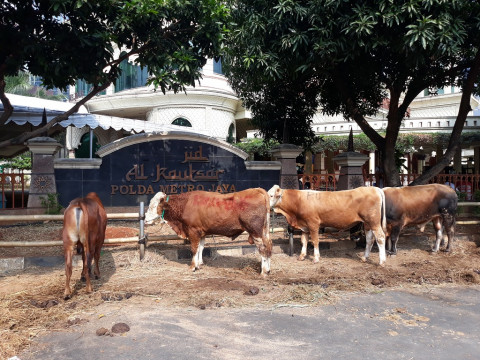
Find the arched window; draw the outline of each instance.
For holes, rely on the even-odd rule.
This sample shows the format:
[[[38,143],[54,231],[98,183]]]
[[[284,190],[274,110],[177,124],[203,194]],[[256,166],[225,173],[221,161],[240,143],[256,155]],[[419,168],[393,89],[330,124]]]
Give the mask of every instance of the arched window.
[[[232,123],[229,127],[228,131],[228,135],[226,141],[231,144],[235,142],[235,139],[233,135],[234,133],[234,126]]]
[[[90,131],[82,136],[79,147],[75,150],[75,157],[78,158],[90,158]],[[96,154],[96,151],[101,147],[98,143],[97,137],[92,132],[93,136],[92,151],[92,158],[96,158],[100,157]]]
[[[191,123],[186,119],[181,117],[177,118],[172,122],[172,125],[183,126],[188,127],[192,127]]]

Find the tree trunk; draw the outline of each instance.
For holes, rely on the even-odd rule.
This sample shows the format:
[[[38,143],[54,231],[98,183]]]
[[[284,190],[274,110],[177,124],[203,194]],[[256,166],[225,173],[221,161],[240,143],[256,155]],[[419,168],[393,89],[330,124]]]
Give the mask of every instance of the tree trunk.
[[[282,139],[282,143],[286,144],[289,143],[289,136],[288,123],[287,116],[284,117],[283,130]]]
[[[6,97],[5,92],[6,83],[5,80],[4,75],[0,75],[0,99],[3,105],[4,109],[3,113],[0,117],[0,125],[4,125],[6,122],[10,117],[13,112],[13,108],[8,98]]]
[[[471,111],[470,100],[473,90],[475,86],[475,82],[478,78],[480,73],[480,49],[476,54],[475,58],[465,81],[462,87],[462,95],[459,110],[452,132],[447,149],[443,157],[432,167],[411,183],[410,185],[416,185],[425,184],[432,178],[443,170],[449,164],[458,148],[460,145],[460,140],[466,118],[469,112]]]

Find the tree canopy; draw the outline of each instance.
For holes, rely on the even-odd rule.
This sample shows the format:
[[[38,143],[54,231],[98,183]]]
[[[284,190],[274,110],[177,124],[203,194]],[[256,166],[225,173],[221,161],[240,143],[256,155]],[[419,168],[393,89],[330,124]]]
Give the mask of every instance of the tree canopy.
[[[220,55],[223,37],[225,33],[228,10],[223,3],[212,0],[95,0],[7,0],[0,3],[0,97],[5,110],[0,118],[0,126],[4,124],[12,114],[13,109],[5,93],[5,76],[15,75],[21,70],[27,70],[34,75],[41,76],[45,87],[50,88],[56,87],[64,88],[80,78],[93,85],[90,93],[74,105],[68,112],[53,119],[43,128],[0,143],[0,147],[18,144],[49,129],[57,122],[65,119],[96,94],[107,88],[119,75],[121,62],[126,59],[148,69],[149,77],[148,83],[164,91],[184,91],[186,85],[195,85],[195,81],[201,78],[201,69],[208,58]]]
[[[470,95],[478,91],[477,83],[480,64],[479,46],[480,42],[480,6],[478,2],[455,0],[405,0],[401,1],[383,0],[309,0],[305,1],[279,0],[273,3],[263,0],[250,1],[235,0],[232,15],[235,25],[229,36],[229,51],[226,56],[224,68],[234,88],[246,104],[266,99],[263,84],[273,85],[295,83],[294,89],[306,89],[296,93],[315,97],[316,103],[325,114],[342,114],[348,120],[354,120],[380,151],[388,185],[398,185],[399,179],[395,163],[395,146],[402,122],[412,101],[424,88],[434,91],[447,85],[459,86],[463,90],[462,102],[445,158],[416,181],[424,182],[444,167],[455,153],[464,122],[470,108]],[[388,108],[388,124],[384,137],[370,126],[365,117],[374,115],[384,103]],[[269,106],[262,104],[259,108],[263,113],[254,113],[253,117],[270,118],[277,115],[269,110],[282,105],[282,98],[272,98]],[[311,119],[311,110],[295,101],[296,111],[308,109],[304,117],[296,117],[294,127],[303,128]],[[264,135],[271,136],[271,129],[279,126],[273,120],[259,124]]]

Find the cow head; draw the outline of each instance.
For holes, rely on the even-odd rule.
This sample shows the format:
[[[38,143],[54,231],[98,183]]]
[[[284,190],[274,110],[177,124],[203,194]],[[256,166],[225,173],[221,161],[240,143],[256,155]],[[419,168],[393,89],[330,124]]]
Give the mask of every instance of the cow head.
[[[273,208],[280,202],[282,197],[283,191],[278,185],[274,185],[268,192],[268,193],[270,200],[270,207]]]
[[[147,225],[151,225],[156,219],[160,217],[163,210],[163,206],[165,202],[165,198],[166,196],[167,195],[162,192],[158,192],[151,200],[147,211],[145,215],[145,224]]]

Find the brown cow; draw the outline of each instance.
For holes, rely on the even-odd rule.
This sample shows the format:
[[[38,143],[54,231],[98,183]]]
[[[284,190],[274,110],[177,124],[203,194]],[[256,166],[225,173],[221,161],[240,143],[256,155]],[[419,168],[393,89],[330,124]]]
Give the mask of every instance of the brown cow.
[[[298,260],[304,260],[306,256],[308,233],[314,246],[314,262],[318,262],[320,257],[318,232],[321,227],[332,227],[339,230],[348,229],[357,224],[363,222],[367,240],[367,246],[362,260],[366,261],[373,245],[373,235],[376,239],[379,249],[379,261],[381,266],[386,262],[385,245],[385,227],[386,229],[384,195],[380,188],[372,187],[361,187],[351,190],[337,191],[287,190],[275,185],[268,192],[270,199],[270,204],[276,212],[285,216],[288,223],[293,227],[302,231],[302,249]]]
[[[244,231],[248,231],[250,243],[255,243],[262,257],[262,275],[268,274],[270,270],[270,260],[272,249],[272,244],[269,232],[270,215],[268,194],[264,189],[256,188],[227,194],[222,194],[214,192],[195,191],[174,195],[167,195],[162,192],[157,193],[151,200],[145,218],[145,223],[150,224],[159,217],[168,223],[175,232],[181,237],[186,238],[190,241],[193,257],[190,269],[194,271],[203,263],[202,255],[206,235],[217,235],[230,237],[234,239]]]
[[[96,280],[100,277],[99,264],[101,249],[104,242],[107,223],[107,216],[102,203],[96,193],[92,192],[83,198],[77,198],[71,201],[64,213],[64,222],[62,236],[64,249],[65,263],[66,281],[64,297],[67,299],[71,297],[70,280],[72,273],[72,258],[74,249],[76,246],[81,250],[83,263],[82,278],[86,280],[86,292],[92,292],[92,288],[90,280],[92,259],[96,260],[94,272]]]
[[[432,250],[434,252],[438,251],[443,240],[443,235],[442,226],[446,230],[448,238],[448,244],[445,251],[450,251],[454,240],[456,217],[456,213],[458,198],[456,192],[451,187],[440,184],[431,184],[427,185],[423,185],[400,187],[384,188],[386,203],[387,231],[386,235],[387,241],[387,247],[390,254],[394,255],[397,251],[396,245],[401,231],[404,227],[409,226],[419,225],[422,233],[426,224],[431,220],[436,231],[436,242]]]

